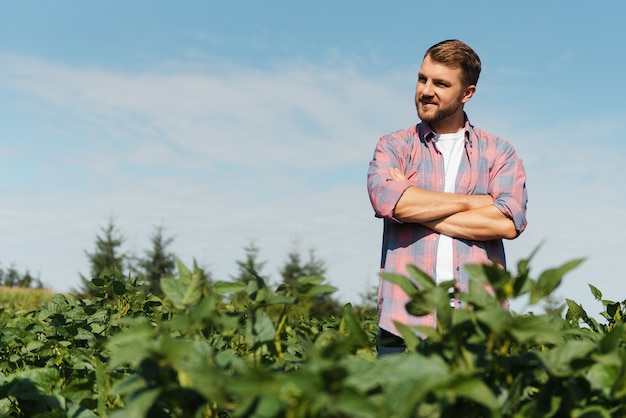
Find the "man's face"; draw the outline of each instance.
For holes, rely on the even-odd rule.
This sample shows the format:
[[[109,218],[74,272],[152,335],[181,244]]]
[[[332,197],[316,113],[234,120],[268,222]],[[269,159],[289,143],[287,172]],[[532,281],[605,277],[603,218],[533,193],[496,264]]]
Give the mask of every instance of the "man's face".
[[[463,106],[471,97],[475,90],[475,86],[466,86],[462,79],[462,68],[452,68],[432,60],[430,56],[426,56],[423,62],[419,72],[415,98],[416,106],[419,118],[423,121],[429,123],[435,132],[441,133],[456,132],[462,127],[463,117]]]

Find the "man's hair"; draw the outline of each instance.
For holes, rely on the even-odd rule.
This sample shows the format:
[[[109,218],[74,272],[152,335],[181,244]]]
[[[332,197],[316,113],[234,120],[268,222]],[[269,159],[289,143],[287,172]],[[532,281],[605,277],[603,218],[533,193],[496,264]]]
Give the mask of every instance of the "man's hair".
[[[463,80],[468,86],[477,84],[481,69],[481,62],[479,57],[474,50],[464,43],[458,40],[445,40],[430,47],[426,52],[424,58],[428,56],[434,61],[454,68],[461,68],[463,75]]]

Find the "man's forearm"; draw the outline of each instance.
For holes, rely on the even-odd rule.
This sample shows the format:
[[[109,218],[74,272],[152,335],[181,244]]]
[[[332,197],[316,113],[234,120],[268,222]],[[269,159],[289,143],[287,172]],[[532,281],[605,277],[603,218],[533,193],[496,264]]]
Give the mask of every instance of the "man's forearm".
[[[513,221],[502,213],[495,205],[488,205],[483,207],[453,214],[437,219],[423,222],[419,222],[437,232],[456,238],[481,241],[497,239],[513,239],[518,235]]]
[[[412,186],[406,189],[394,208],[394,217],[400,221],[410,223],[421,223],[438,219],[462,212],[482,207],[493,203],[492,197],[488,195],[469,195],[431,191]],[[402,181],[406,181],[406,177],[397,168],[389,168],[389,175],[395,180]]]
[[[430,191],[415,187],[409,187],[404,193],[396,205],[394,212],[394,217],[400,221],[410,223],[421,223],[436,220],[458,213],[478,208],[483,206],[490,205],[493,201],[491,197],[487,195],[468,195]]]

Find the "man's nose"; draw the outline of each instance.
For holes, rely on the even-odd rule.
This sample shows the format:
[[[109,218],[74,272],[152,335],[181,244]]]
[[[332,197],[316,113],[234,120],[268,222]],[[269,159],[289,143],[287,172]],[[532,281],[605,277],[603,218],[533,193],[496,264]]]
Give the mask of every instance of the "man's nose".
[[[433,86],[432,82],[429,81],[425,81],[427,82],[422,83],[421,90],[421,95],[426,96],[433,96],[434,93]]]

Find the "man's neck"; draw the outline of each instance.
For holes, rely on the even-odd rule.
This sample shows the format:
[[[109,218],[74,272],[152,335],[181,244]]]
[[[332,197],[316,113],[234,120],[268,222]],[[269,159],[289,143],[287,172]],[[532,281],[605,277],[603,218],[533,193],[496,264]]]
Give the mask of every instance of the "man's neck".
[[[449,134],[458,132],[465,128],[465,116],[462,112],[458,115],[454,115],[441,121],[437,122],[433,124],[431,122],[431,127],[434,132],[438,134]]]

